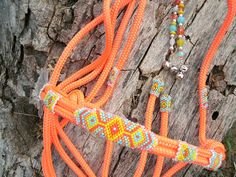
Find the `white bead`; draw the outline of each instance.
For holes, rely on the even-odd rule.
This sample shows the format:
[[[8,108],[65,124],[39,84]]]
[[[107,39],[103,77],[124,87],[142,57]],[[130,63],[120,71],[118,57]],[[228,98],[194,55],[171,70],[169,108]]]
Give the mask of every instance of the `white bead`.
[[[171,34],[170,37],[173,38],[176,36],[173,34]]]
[[[176,19],[173,19],[173,22],[176,22]]]
[[[179,47],[179,50],[183,50],[183,47]]]
[[[182,26],[183,26],[183,23],[180,23],[177,25]]]
[[[178,35],[179,38],[182,38],[184,36],[182,35]]]
[[[178,8],[177,4],[174,8],[173,6],[172,12],[178,12]]]
[[[174,46],[175,42],[175,40],[176,39],[172,38],[170,40],[170,45],[173,46]]]
[[[172,46],[168,49],[173,50],[174,50],[174,47]]]

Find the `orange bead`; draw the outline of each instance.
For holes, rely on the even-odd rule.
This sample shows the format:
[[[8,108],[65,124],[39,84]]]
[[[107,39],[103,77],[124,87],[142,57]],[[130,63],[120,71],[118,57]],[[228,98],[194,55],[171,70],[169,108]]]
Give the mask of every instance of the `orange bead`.
[[[173,13],[172,15],[171,13],[171,19],[177,19],[178,17],[178,15]]]
[[[184,35],[184,28],[182,27],[178,27],[177,32],[178,35]]]

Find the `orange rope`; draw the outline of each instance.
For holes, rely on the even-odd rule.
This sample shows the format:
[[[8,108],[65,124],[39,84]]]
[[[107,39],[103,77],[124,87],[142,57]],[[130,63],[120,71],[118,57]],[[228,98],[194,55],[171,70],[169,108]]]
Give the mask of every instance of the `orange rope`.
[[[150,95],[148,103],[147,108],[145,119],[145,128],[149,130],[151,130],[152,121],[153,117],[153,112],[156,99],[156,97],[154,95]],[[136,170],[134,176],[135,177],[141,177],[144,170],[145,165],[146,163],[148,152],[146,151],[142,151],[139,162],[136,168]]]
[[[68,44],[59,58],[51,77],[49,83],[42,91],[40,95],[41,99],[45,99],[49,90],[62,95],[51,110],[46,106],[44,106],[44,115],[43,138],[44,149],[42,155],[42,164],[43,172],[46,177],[56,177],[52,156],[52,146],[56,151],[75,174],[81,177],[85,176],[94,177],[96,176],[81,154],[76,148],[66,134],[63,129],[68,123],[76,123],[74,112],[83,107],[100,109],[103,105],[107,103],[112,93],[119,74],[127,60],[136,38],[141,24],[146,4],[146,0],[140,0],[137,4],[137,9],[131,29],[127,35],[127,39],[119,57],[117,52],[121,50],[121,44],[129,22],[134,10],[136,0],[115,0],[112,4],[111,0],[104,0],[102,14],[93,20],[79,31]],[[222,159],[225,160],[225,151],[224,146],[220,143],[206,138],[206,115],[207,111],[206,107],[202,106],[204,101],[203,92],[206,87],[206,79],[210,65],[224,36],[231,24],[236,13],[236,0],[228,0],[228,10],[227,15],[223,23],[203,61],[199,77],[199,100],[200,122],[199,135],[200,147],[196,147],[197,151],[197,157],[192,163],[204,166],[208,166],[213,153],[212,150],[222,155]],[[101,56],[100,56],[87,66],[76,72],[57,85],[58,79],[64,64],[80,41],[92,30],[102,23],[104,24],[105,36],[106,37],[105,46]],[[154,176],[160,176],[164,161],[164,157],[174,158],[178,155],[181,142],[167,138],[168,124],[168,112],[161,112],[161,121],[160,136],[155,134],[155,136],[158,140],[158,144],[155,148],[145,151],[143,150],[136,170],[134,176],[137,177],[142,175],[146,162],[148,153],[158,155]],[[151,94],[148,102],[145,120],[145,130],[149,136],[151,134],[151,126],[154,107],[156,96]],[[109,176],[109,168],[112,156],[113,147],[114,145],[112,141],[107,141],[102,172],[103,177]],[[189,163],[179,162],[167,171],[163,176],[168,177],[173,175]],[[84,95],[78,88],[89,83],[97,78],[97,81],[88,95],[84,97]],[[98,94],[108,78],[109,77],[115,77],[111,84],[108,84],[102,95],[98,98]],[[121,24],[117,27],[117,19],[118,13],[125,9],[124,15],[121,16]],[[68,149],[67,153],[63,148],[62,142]],[[111,75],[112,72],[118,72],[117,75]],[[72,155],[78,164],[69,156]],[[59,115],[62,119],[59,123]],[[117,32],[114,31],[116,26]],[[124,121],[122,118],[118,120]]]
[[[165,136],[167,136],[168,130],[168,112],[162,112],[161,115],[161,122],[160,131],[160,135]],[[161,175],[162,167],[163,169],[164,157],[162,156],[158,156],[154,172],[153,176],[155,177],[159,177]]]

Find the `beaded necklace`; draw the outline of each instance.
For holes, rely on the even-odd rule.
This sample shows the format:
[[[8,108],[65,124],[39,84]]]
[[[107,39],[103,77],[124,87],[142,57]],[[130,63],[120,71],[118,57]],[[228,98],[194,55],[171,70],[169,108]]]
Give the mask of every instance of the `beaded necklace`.
[[[100,138],[107,139],[103,166],[102,167],[102,176],[107,177],[109,173],[109,168],[111,160],[114,143],[141,151],[141,156],[134,175],[136,177],[141,176],[144,169],[148,153],[158,155],[158,157],[153,177],[160,176],[163,164],[164,157],[175,159],[178,162],[162,176],[166,177],[171,176],[184,167],[189,164],[197,164],[211,170],[217,170],[225,158],[225,147],[219,142],[212,140],[206,139],[206,115],[208,103],[207,99],[206,78],[210,64],[218,48],[236,13],[236,1],[232,0],[228,0],[228,12],[225,20],[215,38],[202,64],[199,79],[200,126],[199,135],[200,146],[198,147],[182,141],[178,141],[167,138],[167,132],[168,116],[171,105],[171,97],[164,92],[164,83],[162,79],[154,79],[151,89],[146,112],[144,126],[117,115],[112,114],[101,109],[109,99],[113,91],[122,69],[128,57],[139,30],[146,4],[146,0],[140,0],[137,4],[137,12],[132,26],[129,32],[128,37],[117,63],[115,63],[115,59],[120,48],[124,35],[125,30],[132,15],[136,2],[135,0],[117,0],[111,5],[111,0],[104,0],[103,5],[103,13],[97,17],[79,31],[68,44],[61,55],[55,67],[48,84],[43,87],[40,94],[40,98],[44,104],[43,150],[42,161],[43,172],[46,177],[56,177],[54,166],[52,160],[52,148],[53,146],[63,160],[76,175],[80,177],[88,176],[92,177],[96,176],[81,154],[76,148],[66,134],[63,129],[68,123],[72,123],[81,127]],[[104,51],[95,61],[70,76],[59,84],[57,84],[61,71],[66,61],[83,37],[103,22],[106,35],[106,43]],[[160,101],[161,121],[161,125],[160,136],[151,131],[151,125],[155,103],[158,97]],[[89,94],[86,96],[78,88],[94,80],[97,77],[97,81]],[[126,7],[126,10],[116,34],[115,29],[118,13]],[[96,101],[93,100],[107,80],[107,85],[103,95]],[[68,153],[63,149],[62,142],[67,147]],[[79,166],[70,157],[68,152],[72,155]]]

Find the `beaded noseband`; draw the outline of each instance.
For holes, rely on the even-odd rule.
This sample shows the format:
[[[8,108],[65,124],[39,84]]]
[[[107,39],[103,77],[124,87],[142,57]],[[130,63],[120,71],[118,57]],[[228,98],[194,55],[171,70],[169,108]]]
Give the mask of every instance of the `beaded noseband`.
[[[141,151],[141,157],[134,176],[141,176],[145,165],[148,153],[158,155],[157,161],[153,176],[160,176],[163,164],[164,157],[172,158],[178,162],[164,174],[165,177],[173,175],[188,164],[195,164],[200,165],[210,170],[216,170],[221,166],[222,162],[225,158],[225,148],[221,143],[214,140],[210,140],[206,138],[206,115],[208,104],[206,84],[206,77],[209,66],[218,48],[236,13],[236,1],[232,0],[228,0],[228,14],[205,58],[202,65],[199,78],[200,125],[199,136],[200,146],[198,147],[182,141],[174,140],[167,138],[167,133],[168,115],[171,109],[171,97],[164,90],[164,82],[161,78],[154,79],[152,84],[145,117],[145,125],[143,126],[128,119],[102,110],[101,107],[108,101],[114,90],[114,86],[127,59],[138,32],[146,4],[146,0],[141,0],[138,4],[137,13],[132,26],[123,50],[115,66],[115,58],[121,45],[121,43],[124,33],[135,7],[136,0],[116,0],[110,8],[111,1],[104,0],[103,9],[103,14],[96,18],[78,32],[68,44],[59,59],[52,74],[50,81],[41,91],[40,98],[43,102],[44,106],[44,118],[43,139],[44,147],[42,159],[42,164],[44,175],[48,177],[56,177],[55,171],[52,160],[52,147],[53,145],[61,157],[70,168],[76,175],[82,177],[89,176],[96,177],[93,171],[73,144],[65,133],[63,129],[68,123],[72,123],[85,129],[95,136],[107,140],[103,167],[102,168],[102,176],[108,176],[112,153],[114,143]],[[73,74],[59,84],[57,84],[60,73],[62,68],[74,49],[85,35],[102,22],[104,22],[106,37],[106,46],[102,55],[92,63]],[[160,136],[151,131],[151,124],[153,116],[154,106],[158,97],[160,101],[161,123]],[[98,78],[91,92],[85,97],[83,93],[77,88],[94,80]],[[127,7],[116,34],[116,36],[114,31],[118,14],[124,7]],[[107,80],[107,86],[103,94],[98,100],[94,101],[94,98]],[[69,151],[73,155],[79,166],[73,161],[61,145],[62,140]]]

